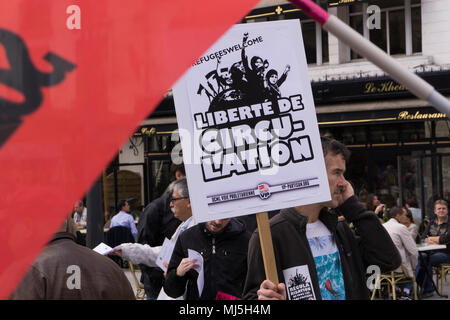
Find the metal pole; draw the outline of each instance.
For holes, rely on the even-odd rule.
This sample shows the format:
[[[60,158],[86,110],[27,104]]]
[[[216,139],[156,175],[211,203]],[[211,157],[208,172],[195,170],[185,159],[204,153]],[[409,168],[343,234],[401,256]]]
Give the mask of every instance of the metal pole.
[[[87,231],[86,246],[92,249],[100,243],[104,241],[103,227],[104,225],[104,218],[102,196],[102,192],[101,177],[99,177],[92,186],[87,195],[87,207],[88,211],[87,218]]]

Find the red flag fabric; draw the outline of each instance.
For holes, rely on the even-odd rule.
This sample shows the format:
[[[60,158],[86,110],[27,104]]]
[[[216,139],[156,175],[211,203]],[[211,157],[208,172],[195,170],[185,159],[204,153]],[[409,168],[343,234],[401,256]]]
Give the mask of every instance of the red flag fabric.
[[[0,2],[0,238],[0,299],[7,299],[10,294],[53,233],[71,211],[74,201],[82,197],[126,140],[157,105],[176,80],[214,41],[255,6],[258,0],[198,1],[135,0],[131,1],[113,0],[10,0]]]

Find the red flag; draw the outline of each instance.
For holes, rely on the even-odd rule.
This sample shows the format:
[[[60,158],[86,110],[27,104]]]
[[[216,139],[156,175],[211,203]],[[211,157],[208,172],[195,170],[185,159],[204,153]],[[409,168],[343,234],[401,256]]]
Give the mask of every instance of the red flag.
[[[136,0],[125,2],[121,0],[10,0],[0,2],[0,166],[1,170],[0,195],[0,299],[7,298],[40,251],[65,217],[70,213],[74,200],[81,198],[126,140],[155,107],[179,76],[229,27],[240,20],[259,1],[249,0],[210,1],[196,1]]]

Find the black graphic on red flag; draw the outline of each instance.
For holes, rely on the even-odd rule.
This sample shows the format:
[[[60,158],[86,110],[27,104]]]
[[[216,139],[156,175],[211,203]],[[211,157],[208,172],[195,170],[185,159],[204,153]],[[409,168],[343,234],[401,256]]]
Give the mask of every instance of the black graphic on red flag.
[[[52,52],[48,52],[43,59],[49,62],[53,68],[53,72],[49,73],[44,73],[35,68],[30,58],[26,44],[18,35],[10,31],[0,28],[0,44],[5,48],[6,56],[10,69],[0,69],[0,83],[20,93],[24,98],[24,102],[16,102],[0,95],[0,148],[16,128],[22,123],[21,117],[31,113],[37,109],[41,104],[43,98],[41,88],[57,85],[64,80],[66,73],[71,72],[76,66],[72,63]]]

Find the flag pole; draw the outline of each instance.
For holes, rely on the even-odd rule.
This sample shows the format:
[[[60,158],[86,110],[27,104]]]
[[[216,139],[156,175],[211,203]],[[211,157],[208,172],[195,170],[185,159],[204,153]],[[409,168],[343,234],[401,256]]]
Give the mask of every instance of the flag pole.
[[[306,14],[321,24],[323,28],[353,49],[353,50],[366,58],[387,73],[395,80],[406,87],[408,90],[419,98],[427,101],[439,111],[445,114],[450,118],[450,101],[437,91],[431,85],[415,74],[410,71],[396,60],[387,54],[378,47],[335,16],[330,14],[319,6],[310,0],[291,0],[289,1],[299,8]]]

